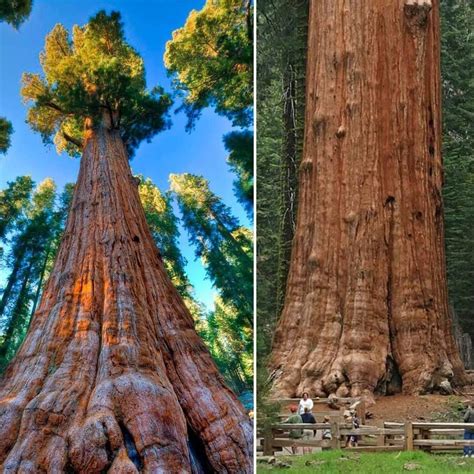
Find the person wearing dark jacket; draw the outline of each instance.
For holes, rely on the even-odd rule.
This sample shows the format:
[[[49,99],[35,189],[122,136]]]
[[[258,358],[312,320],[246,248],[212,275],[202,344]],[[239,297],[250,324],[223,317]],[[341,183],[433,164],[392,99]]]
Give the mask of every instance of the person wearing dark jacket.
[[[305,407],[304,412],[301,416],[303,423],[314,424],[316,423],[316,420],[314,416],[309,410],[309,408]],[[309,440],[314,437],[316,436],[316,430],[307,429],[303,429],[303,439],[305,440]],[[309,447],[303,447],[303,454],[311,453],[313,448]]]
[[[474,423],[474,410],[472,406],[472,402],[470,400],[467,405],[467,409],[464,416],[464,423]],[[466,428],[464,431],[464,440],[470,440],[474,441],[474,428]],[[474,457],[474,446],[464,446],[464,457]]]

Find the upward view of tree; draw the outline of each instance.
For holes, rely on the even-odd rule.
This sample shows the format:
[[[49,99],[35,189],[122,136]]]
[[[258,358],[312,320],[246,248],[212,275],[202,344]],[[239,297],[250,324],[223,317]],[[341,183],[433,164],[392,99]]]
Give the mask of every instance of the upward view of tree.
[[[239,0],[207,0],[202,10],[191,12],[184,26],[173,32],[173,38],[166,43],[165,64],[173,78],[174,87],[184,99],[182,107],[188,115],[188,129],[192,129],[195,122],[204,108],[213,107],[217,113],[229,118],[234,126],[245,128],[252,125],[253,87],[253,27],[252,2]],[[245,208],[251,219],[253,215],[253,133],[247,130],[232,131],[224,137],[226,149],[230,153],[228,163],[237,176],[234,189],[239,200]]]
[[[310,2],[307,57],[304,153],[300,164],[298,184],[298,214],[284,307],[273,341],[271,364],[274,392],[288,396],[308,390],[317,395],[365,395],[372,397],[374,393],[450,391],[452,384],[463,383],[466,379],[452,333],[448,307],[444,262],[441,151],[439,44],[439,5],[426,2],[391,3],[362,2],[345,9],[335,2]],[[423,339],[424,345],[412,343]]]
[[[0,21],[4,21],[8,23],[17,29],[29,16],[31,12],[32,6],[32,0],[0,0]]]
[[[148,226],[128,160],[141,141],[149,139],[168,126],[167,112],[172,101],[158,88],[147,90],[143,60],[126,41],[119,13],[98,12],[85,26],[74,26],[72,37],[62,25],[57,25],[46,38],[45,48],[41,55],[42,74],[24,73],[22,95],[30,104],[27,121],[48,143],[54,141],[58,150],[81,156],[81,165],[66,226],[53,268],[23,344],[3,375],[0,392],[0,461],[10,470],[101,472],[178,472],[183,471],[252,472],[252,426],[236,396],[226,386],[206,347],[195,331],[193,319],[167,274]]]

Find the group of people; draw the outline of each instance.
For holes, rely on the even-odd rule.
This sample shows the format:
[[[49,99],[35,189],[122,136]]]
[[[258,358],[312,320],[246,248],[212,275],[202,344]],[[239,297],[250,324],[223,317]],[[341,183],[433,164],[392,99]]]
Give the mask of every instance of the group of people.
[[[286,419],[284,423],[293,424],[316,424],[317,422],[312,412],[314,404],[308,393],[304,392],[298,406],[290,406],[291,415]],[[316,438],[318,430],[307,427],[309,429],[292,429],[289,433],[289,438],[295,440],[301,439],[308,440]],[[331,440],[332,438],[331,430],[329,427],[322,430],[322,440]],[[303,447],[303,454],[311,452],[312,448],[310,447]],[[325,416],[321,422],[329,424],[330,420],[329,417]],[[298,447],[292,446],[292,453],[296,455]]]
[[[291,415],[283,422],[289,424],[317,424],[316,419],[312,412],[314,404],[308,393],[304,392],[298,406],[290,406]],[[308,440],[316,438],[318,430],[307,427],[309,429],[291,429],[289,433],[289,438],[295,440],[301,439]],[[344,420],[346,424],[351,424],[354,429],[360,428],[360,420],[355,411],[351,409],[344,412]],[[464,416],[464,422],[469,423],[474,423],[474,410],[472,402],[468,400],[467,405],[467,409]],[[347,435],[345,447],[354,447],[358,445],[359,437],[356,435]],[[464,439],[474,441],[474,428],[467,428],[464,432]],[[465,445],[464,450],[464,457],[474,457],[474,446]],[[331,440],[332,436],[330,426],[322,430],[322,440]],[[311,452],[312,447],[303,447],[303,454]],[[326,415],[322,422],[327,424],[331,421]],[[297,454],[298,448],[294,445],[292,449],[293,454]]]

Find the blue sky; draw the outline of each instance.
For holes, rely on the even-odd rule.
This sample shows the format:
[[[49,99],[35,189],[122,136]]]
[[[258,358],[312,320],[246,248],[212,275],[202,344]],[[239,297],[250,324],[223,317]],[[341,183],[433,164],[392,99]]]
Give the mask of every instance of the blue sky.
[[[121,11],[127,40],[137,49],[144,59],[149,87],[159,84],[171,92],[171,86],[163,62],[165,44],[171,37],[172,31],[184,25],[186,19],[191,9],[201,9],[205,0],[117,0],[111,1],[89,0],[34,0],[31,17],[16,31],[7,24],[0,23],[0,116],[6,116],[13,124],[15,132],[12,138],[12,145],[6,156],[0,155],[0,188],[19,175],[30,175],[37,183],[49,176],[61,187],[66,183],[76,181],[80,160],[57,154],[54,147],[45,147],[39,135],[34,133],[25,122],[26,108],[20,100],[20,80],[23,72],[40,72],[39,53],[43,48],[45,36],[57,22],[70,29],[74,24],[83,24],[100,9]],[[190,134],[185,131],[186,118],[183,113],[172,114],[173,128],[155,136],[151,143],[142,143],[131,163],[133,172],[150,178],[163,190],[168,189],[168,174],[188,172],[202,175],[209,180],[211,189],[229,206],[244,225],[250,225],[243,209],[237,201],[232,190],[233,175],[226,164],[227,155],[222,142],[223,135],[231,129],[230,121],[218,116],[211,110],[206,110]],[[211,308],[215,293],[199,260],[195,261],[193,248],[189,246],[186,231],[181,229],[181,250],[188,262],[187,271],[191,281],[195,286],[197,298]],[[0,280],[6,276],[0,272]]]

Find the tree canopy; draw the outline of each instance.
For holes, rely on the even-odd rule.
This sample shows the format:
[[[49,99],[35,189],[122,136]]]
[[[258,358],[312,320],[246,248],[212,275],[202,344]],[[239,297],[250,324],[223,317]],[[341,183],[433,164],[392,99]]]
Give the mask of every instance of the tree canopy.
[[[0,153],[5,154],[10,146],[11,142],[11,136],[13,132],[13,127],[10,121],[4,117],[0,117]]]
[[[237,177],[234,181],[234,192],[238,200],[244,207],[250,218],[253,216],[253,194],[254,190],[253,167],[253,132],[247,130],[242,131],[234,131],[229,133],[224,136],[224,142],[226,149],[229,153],[227,161],[233,171],[236,173]]]
[[[215,107],[216,113],[229,117],[236,126],[247,126],[251,121],[251,107],[253,103],[253,78],[252,65],[253,59],[251,2],[239,0],[207,0],[202,10],[191,12],[184,26],[173,32],[173,39],[167,42],[164,58],[166,66],[175,79],[174,87],[185,96],[184,107],[188,114],[190,127],[202,109],[210,106]]]
[[[32,0],[0,0],[0,20],[6,22],[11,25],[15,28],[18,29],[21,24],[28,18],[31,12],[32,6]]]
[[[31,103],[26,120],[34,130],[40,133],[45,143],[54,142],[59,153],[64,151],[73,156],[78,155],[82,149],[85,121],[89,120],[94,125],[100,123],[105,115],[111,126],[119,130],[130,156],[142,140],[150,140],[155,134],[170,125],[167,113],[171,103],[170,97],[159,87],[147,90],[143,60],[133,47],[126,42],[120,14],[116,11],[109,14],[101,10],[84,26],[74,26],[71,35],[62,24],[57,24],[46,37],[45,45],[40,57],[43,74],[23,73],[21,94],[25,102]]]

